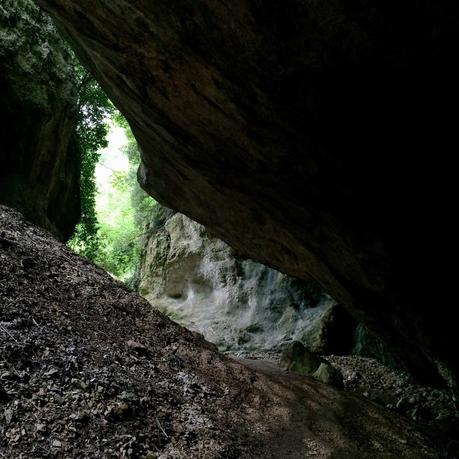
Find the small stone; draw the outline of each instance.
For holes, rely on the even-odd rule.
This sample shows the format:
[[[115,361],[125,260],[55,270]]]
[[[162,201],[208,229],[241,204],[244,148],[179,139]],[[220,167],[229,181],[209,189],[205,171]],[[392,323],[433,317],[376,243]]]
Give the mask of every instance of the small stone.
[[[126,343],[128,347],[129,348],[136,352],[140,354],[147,354],[148,352],[148,350],[146,346],[138,342],[133,340],[130,340]]]
[[[4,412],[4,416],[6,424],[10,424],[12,421],[14,414],[12,409],[5,409]]]
[[[88,386],[84,381],[74,378],[73,379],[72,377],[71,382],[74,386],[79,388],[83,390],[86,390]]]
[[[136,398],[135,394],[131,392],[124,391],[120,394],[119,398],[124,401],[132,401],[136,399]]]
[[[60,371],[56,368],[51,368],[47,373],[46,371],[45,376],[54,376],[58,374],[59,372]]]
[[[116,405],[115,410],[115,414],[122,415],[123,415],[127,412],[128,412],[130,407],[129,406],[126,402],[120,402]]]
[[[104,414],[107,417],[121,418],[125,416],[129,413],[130,409],[130,407],[126,402],[122,401],[108,407]]]
[[[46,429],[46,425],[41,423],[37,423],[35,427],[37,432],[44,432]]]
[[[57,440],[53,440],[52,445],[52,447],[59,448],[61,448],[62,444],[61,441]]]
[[[281,358],[281,363],[283,368],[290,372],[302,375],[311,375],[317,371],[322,363],[328,363],[326,361],[316,354],[310,351],[299,341],[294,341],[284,349]]]

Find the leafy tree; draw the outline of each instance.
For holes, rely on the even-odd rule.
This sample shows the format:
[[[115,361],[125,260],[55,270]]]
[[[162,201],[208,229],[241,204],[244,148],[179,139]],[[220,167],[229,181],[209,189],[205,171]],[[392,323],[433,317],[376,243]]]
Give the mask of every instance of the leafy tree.
[[[136,173],[139,162],[139,152],[136,141],[125,118],[113,108],[109,100],[97,83],[85,69],[76,63],[75,70],[79,83],[79,114],[77,134],[81,150],[82,167],[81,176],[82,218],[69,244],[76,252],[95,262],[118,278],[132,285],[139,268],[141,239],[145,225],[156,203],[138,186]],[[125,131],[128,141],[122,153],[127,157],[129,166],[127,171],[113,171],[111,175],[111,188],[104,197],[98,195],[95,176],[97,165],[101,160],[101,151],[108,146],[107,139],[110,121],[115,126],[122,127]],[[108,162],[110,158],[102,158]]]
[[[99,248],[95,261],[106,270],[134,287],[136,283],[135,279],[138,272],[141,252],[141,242],[145,227],[156,204],[154,200],[141,189],[137,181],[137,170],[140,156],[137,144],[125,119],[118,113],[113,116],[113,123],[124,128],[128,141],[122,152],[128,160],[128,167],[126,171],[113,171],[111,178],[111,190],[105,198],[103,207],[98,206],[99,230]]]
[[[75,251],[93,261],[96,259],[100,243],[98,231],[98,222],[95,209],[97,188],[95,181],[95,172],[97,163],[99,159],[99,150],[107,146],[107,136],[108,132],[107,121],[114,110],[113,106],[107,96],[96,81],[88,71],[82,67],[74,55],[74,63],[75,73],[78,79],[78,104],[79,110],[77,130],[77,135],[81,157],[81,176],[80,180],[81,194],[81,219],[69,244]]]
[[[92,76],[80,63],[69,45],[58,32],[51,18],[32,0],[2,0],[0,6],[0,58],[7,67],[16,94],[38,107],[47,107],[53,98],[66,99],[72,106],[77,103],[78,113],[76,135],[81,157],[81,221],[70,244],[75,250],[91,259],[95,258],[98,244],[97,221],[95,210],[95,199],[96,189],[94,177],[95,166],[98,160],[98,150],[107,144],[107,119],[114,110],[108,98]]]

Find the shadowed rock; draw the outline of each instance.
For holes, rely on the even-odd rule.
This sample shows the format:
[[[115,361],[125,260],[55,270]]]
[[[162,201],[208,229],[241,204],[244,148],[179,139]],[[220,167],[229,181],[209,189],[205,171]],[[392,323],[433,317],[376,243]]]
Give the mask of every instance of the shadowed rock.
[[[144,188],[160,202],[189,216],[206,226],[240,252],[298,278],[312,278],[370,328],[385,339],[419,378],[438,381],[438,368],[449,382],[458,380],[459,365],[455,353],[456,331],[448,311],[438,296],[445,283],[441,254],[449,251],[453,237],[449,235],[450,155],[454,121],[448,114],[456,109],[458,75],[454,68],[458,39],[458,3],[453,1],[323,2],[292,0],[257,1],[187,0],[162,2],[114,0],[36,0],[52,14],[131,125],[143,151],[143,164],[138,175]],[[444,314],[431,314],[433,304],[444,308]]]
[[[2,128],[0,138],[0,201],[21,211],[33,222],[49,230],[62,240],[69,239],[80,217],[80,153],[76,139],[76,130],[78,109],[77,94],[77,82],[67,46],[57,32],[51,19],[46,15],[31,1],[16,2],[7,0],[0,6],[0,115]]]

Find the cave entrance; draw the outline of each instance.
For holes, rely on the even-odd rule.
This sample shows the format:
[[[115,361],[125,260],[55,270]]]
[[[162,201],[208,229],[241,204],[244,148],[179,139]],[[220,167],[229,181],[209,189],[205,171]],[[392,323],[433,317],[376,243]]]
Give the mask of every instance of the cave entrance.
[[[153,306],[180,324],[203,335],[207,340],[217,345],[220,351],[241,356],[260,358],[279,354],[292,343],[299,342],[315,354],[348,354],[356,351],[382,359],[386,358],[386,351],[358,326],[345,310],[313,282],[298,281],[252,260],[245,259],[199,224],[185,216],[159,205],[141,189],[137,181],[137,173],[140,157],[138,146],[126,120],[114,107],[98,84],[86,69],[75,64],[76,77],[79,82],[79,105],[80,119],[77,131],[81,152],[82,171],[81,178],[82,218],[69,244],[72,249],[94,262],[146,298]]]
[[[253,356],[276,353],[291,342],[300,341],[311,351],[322,354],[344,354],[352,351],[355,324],[339,305],[315,284],[294,279],[254,261],[240,257],[226,244],[208,232],[206,228],[183,215],[162,207],[141,189],[137,180],[137,170],[140,160],[139,149],[127,122],[115,109],[109,109],[103,118],[105,138],[96,154],[83,156],[82,172],[83,218],[69,244],[72,249],[94,262],[145,297],[154,307],[185,327],[202,334],[206,339],[216,344],[221,351],[238,355]]]
[[[235,253],[233,249],[210,233],[206,228],[183,215],[161,206],[141,189],[136,178],[140,157],[138,146],[127,122],[119,112],[112,108],[106,111],[103,121],[105,138],[96,154],[83,156],[82,174],[83,218],[69,244],[72,249],[94,262],[146,298],[153,306],[183,326],[201,334],[209,341],[217,345],[220,351],[240,356],[260,358],[279,355],[286,346],[297,341],[314,353],[346,355],[356,351],[360,354],[372,352],[381,360],[385,354],[378,346],[368,345],[368,336],[342,308],[316,284],[295,279]]]
[[[89,181],[91,185],[82,189],[83,210],[90,215],[83,215],[82,222],[77,226],[74,236],[69,242],[70,247],[78,253],[85,256],[100,266],[116,278],[124,282],[133,289],[137,289],[141,247],[145,229],[150,215],[157,203],[141,189],[137,181],[137,170],[140,159],[138,147],[128,124],[119,112],[113,111],[105,119],[105,141],[94,157],[83,159],[82,172],[88,167],[93,175],[89,179],[82,176],[82,182]],[[90,166],[84,162],[94,161]],[[85,219],[90,221],[85,226]]]

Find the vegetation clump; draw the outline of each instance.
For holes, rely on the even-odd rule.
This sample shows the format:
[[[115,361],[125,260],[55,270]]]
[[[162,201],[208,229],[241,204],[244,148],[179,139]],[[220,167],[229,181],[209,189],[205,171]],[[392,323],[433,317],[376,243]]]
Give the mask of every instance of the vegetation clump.
[[[100,199],[97,203],[97,214],[99,222],[99,245],[95,261],[105,269],[117,277],[125,281],[133,287],[135,286],[141,251],[141,241],[145,227],[157,203],[141,189],[137,181],[137,170],[140,158],[137,143],[126,121],[121,115],[117,114],[113,119],[113,125],[124,128],[127,144],[121,148],[121,153],[127,160],[125,169],[111,171],[109,187],[105,191],[105,196],[99,195]],[[110,165],[110,156],[114,153],[107,149],[102,159],[102,163],[106,160]]]
[[[89,72],[81,66],[75,58],[74,70],[79,82],[78,106],[79,108],[77,130],[77,135],[80,152],[81,164],[80,190],[81,194],[81,220],[69,245],[76,251],[95,262],[99,249],[100,242],[98,222],[96,214],[96,197],[97,189],[95,181],[96,166],[100,157],[100,149],[108,146],[107,137],[108,132],[107,119],[114,109],[109,99]]]
[[[86,150],[86,154],[83,158],[82,178],[83,210],[82,220],[70,244],[73,249],[98,264],[113,275],[135,287],[140,255],[141,239],[146,225],[156,204],[138,185],[136,174],[140,156],[137,144],[127,122],[119,113],[112,110],[104,120],[103,129],[91,133],[92,124],[85,128],[92,136],[86,144],[92,146]],[[107,140],[123,131],[124,145],[120,147],[112,146]],[[91,102],[97,102],[104,109],[103,100],[92,97]],[[100,120],[98,111],[95,115],[96,122]],[[123,162],[121,168],[117,162]]]

